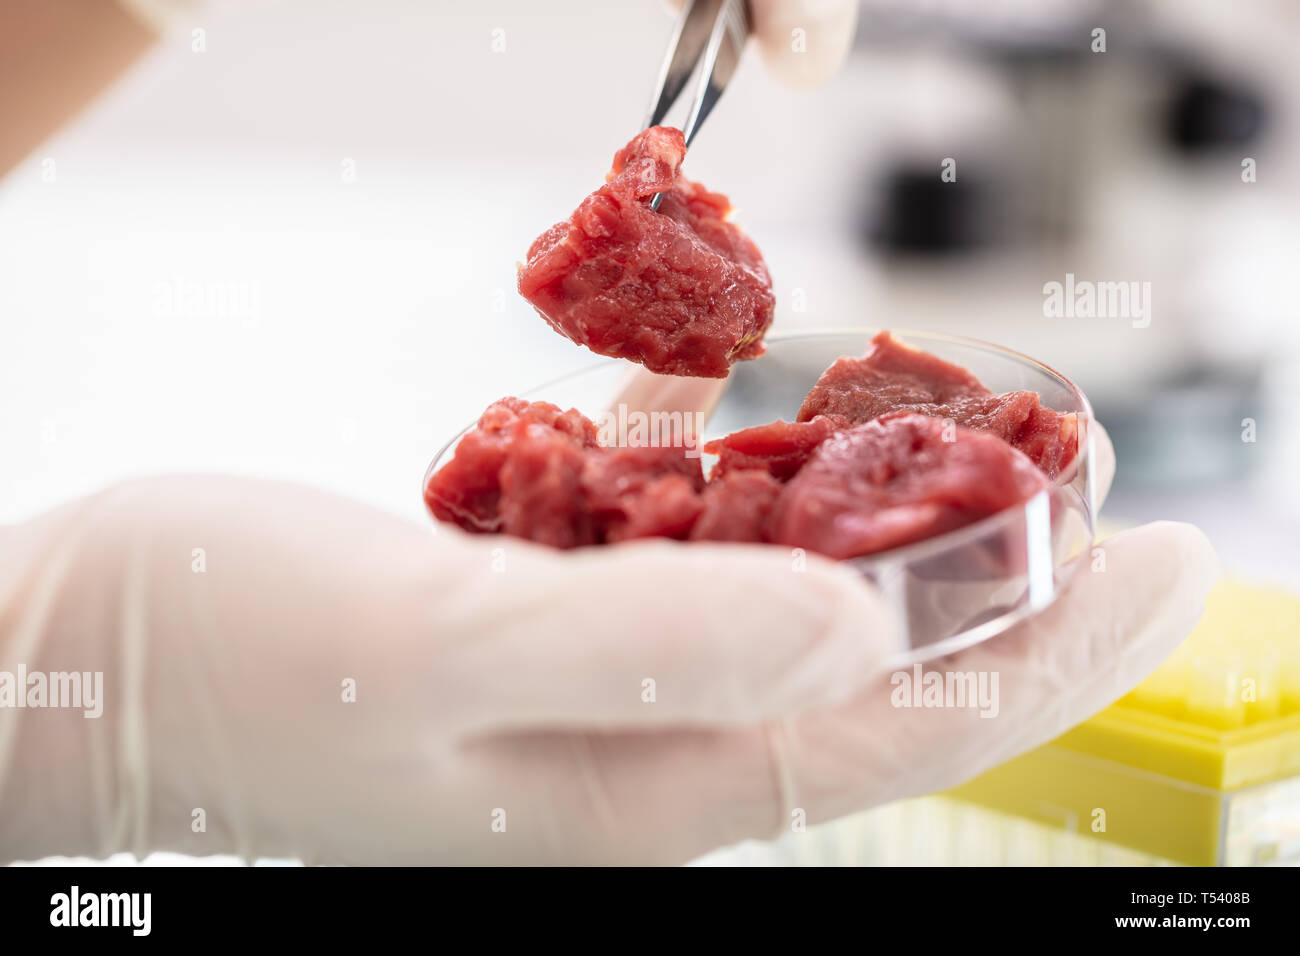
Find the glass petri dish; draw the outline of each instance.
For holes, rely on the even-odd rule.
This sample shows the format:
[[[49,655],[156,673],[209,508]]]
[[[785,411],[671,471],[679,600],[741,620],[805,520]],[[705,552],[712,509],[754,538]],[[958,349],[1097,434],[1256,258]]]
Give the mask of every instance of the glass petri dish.
[[[1035,391],[1046,406],[1078,417],[1079,454],[1053,484],[1026,502],[959,529],[895,549],[845,561],[878,589],[903,625],[904,643],[892,664],[906,666],[935,659],[991,638],[1052,603],[1090,552],[1094,537],[1096,510],[1091,406],[1082,391],[1065,376],[1025,355],[989,343],[953,335],[892,329],[895,338],[966,368],[994,392]],[[639,396],[640,410],[653,411],[666,404],[702,423],[703,441],[778,419],[793,420],[803,399],[825,369],[839,357],[863,355],[878,328],[852,327],[769,335],[764,357],[736,365],[726,381],[658,377],[620,360],[609,359],[520,394],[525,399],[547,401],[598,419],[631,394]],[[473,420],[441,449],[425,473],[421,493],[432,474],[450,459],[460,438],[475,424]],[[707,474],[712,456],[703,456]]]

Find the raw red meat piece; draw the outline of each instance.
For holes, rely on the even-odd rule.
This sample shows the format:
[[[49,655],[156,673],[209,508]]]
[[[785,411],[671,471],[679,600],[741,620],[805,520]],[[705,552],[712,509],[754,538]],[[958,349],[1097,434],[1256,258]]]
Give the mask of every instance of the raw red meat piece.
[[[513,430],[510,446],[500,472],[500,530],[507,534],[559,548],[569,548],[598,543],[598,527],[584,506],[581,484],[588,456],[593,453],[553,428],[538,424],[522,423]]]
[[[564,549],[649,536],[686,538],[703,506],[700,496],[705,484],[700,461],[680,447],[603,447],[598,444],[596,425],[575,410],[564,412],[554,405],[508,398],[492,404],[457,446],[452,460],[432,475],[425,491],[425,501],[436,517],[475,532],[499,532]]]
[[[756,357],[764,351],[762,338],[772,320],[774,304],[769,274],[757,247],[726,218],[731,208],[728,198],[678,176],[686,145],[679,130],[657,127],[644,131],[616,153],[606,184],[586,198],[569,219],[550,228],[533,243],[519,275],[519,290],[549,324],[566,337],[600,354],[630,359],[663,374],[724,377],[734,361]],[[655,193],[664,193],[658,213],[648,206]]]
[[[432,476],[425,490],[425,502],[437,519],[455,523],[470,531],[493,532],[503,530],[500,504],[502,471],[522,429],[534,424],[552,432],[557,442],[583,449],[597,448],[595,425],[575,410],[564,411],[546,402],[531,403],[512,397],[499,400],[486,409],[476,426],[463,437],[457,446],[453,460]],[[530,443],[535,447],[539,438]]]
[[[767,526],[770,514],[784,485],[766,470],[746,469],[733,471],[720,476],[714,472],[702,496],[702,511],[692,529],[690,536],[692,540],[747,542],[759,542],[767,539]]]
[[[870,554],[914,542],[963,526],[1030,498],[1049,484],[1042,472],[1025,456],[996,437],[916,414],[902,413],[883,417],[837,434],[826,440],[784,489],[771,516],[771,541],[807,549],[840,559]],[[946,429],[955,427],[955,441],[944,441]]]
[[[720,456],[710,476],[716,479],[738,470],[763,469],[779,481],[786,481],[798,471],[820,444],[834,432],[834,421],[825,417],[815,417],[811,421],[791,423],[780,421],[745,429],[705,444],[704,451]]]
[[[699,496],[705,485],[700,459],[687,457],[683,448],[643,446],[602,449],[601,453],[588,455],[581,482],[585,508],[601,526],[605,540],[610,542],[652,536],[683,538],[688,534],[702,507]]]
[[[804,401],[796,420],[806,422],[821,414],[842,425],[860,424],[892,412],[911,411],[991,433],[1028,455],[1049,477],[1056,477],[1075,456],[1078,441],[1076,415],[1059,413],[1042,405],[1035,392],[1019,391],[998,395],[989,390],[965,369],[899,342],[886,331],[873,337],[871,350],[861,358],[839,358],[819,379]]]
[[[1005,439],[1016,448],[1024,453],[1042,469],[1049,478],[1057,478],[1074,459],[1078,448],[1078,422],[1075,413],[1061,413],[1042,405],[1033,393],[1027,393],[1034,399],[1034,403],[1023,424],[1013,436]]]
[[[610,543],[648,537],[687,538],[702,508],[699,492],[692,488],[688,480],[678,475],[665,475],[647,481],[642,491],[630,497],[623,507],[623,518],[610,520],[605,526],[605,542]]]

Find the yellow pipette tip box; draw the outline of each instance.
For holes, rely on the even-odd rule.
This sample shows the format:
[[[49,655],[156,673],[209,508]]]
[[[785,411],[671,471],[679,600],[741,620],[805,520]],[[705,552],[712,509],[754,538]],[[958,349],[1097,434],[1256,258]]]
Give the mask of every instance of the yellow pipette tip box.
[[[998,767],[948,793],[952,797],[1146,853],[1161,860],[1196,865],[1248,865],[1300,859],[1300,597],[1226,578],[1211,593],[1202,621],[1178,650],[1134,691],[1104,711],[1050,743]]]

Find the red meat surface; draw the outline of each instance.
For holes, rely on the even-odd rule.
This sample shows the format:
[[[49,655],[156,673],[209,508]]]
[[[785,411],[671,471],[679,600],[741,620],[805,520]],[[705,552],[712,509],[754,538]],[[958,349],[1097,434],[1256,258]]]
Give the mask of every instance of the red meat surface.
[[[810,421],[792,423],[781,421],[745,429],[705,444],[704,451],[720,456],[712,474],[712,478],[719,478],[735,471],[758,469],[766,471],[773,477],[781,481],[789,480],[800,469],[819,445],[834,432],[834,421],[825,417],[816,417]]]
[[[566,337],[600,354],[633,360],[658,373],[723,378],[734,361],[754,358],[764,351],[762,338],[772,320],[774,303],[769,274],[757,247],[728,219],[730,200],[678,175],[686,149],[681,131],[659,126],[643,132],[616,153],[606,184],[586,198],[569,219],[554,226],[533,242],[518,278],[519,290],[549,324]],[[664,193],[658,212],[648,205],[656,193]]]
[[[839,358],[820,378],[801,406],[796,420],[803,423],[822,415],[842,426],[865,423],[886,414],[906,410],[941,419],[949,419],[959,425],[993,434],[1026,454],[1050,477],[1056,477],[1074,457],[1078,444],[1076,415],[1059,413],[1042,405],[1035,392],[1019,391],[996,395],[965,369],[922,351],[906,346],[884,331],[873,337],[871,350],[861,358]]]
[[[488,406],[475,427],[459,441],[453,460],[434,474],[425,489],[425,502],[436,518],[476,532],[504,531],[501,504],[503,470],[514,453],[522,433],[530,426],[538,426],[557,446],[569,445],[579,449],[597,448],[595,425],[575,410],[563,411],[556,406],[545,402],[530,403],[519,398],[505,398]],[[535,435],[528,445],[538,449],[543,439]]]
[[[611,448],[588,454],[581,487],[584,507],[598,521],[607,542],[654,536],[685,538],[702,508],[699,496],[705,485],[700,459],[686,457],[684,448],[643,446]]]
[[[736,470],[720,476],[715,473],[711,478],[702,496],[702,510],[690,533],[691,540],[743,542],[762,542],[768,540],[767,528],[770,514],[784,486],[766,470]]]
[[[955,433],[941,420],[904,412],[852,427],[827,439],[781,493],[770,518],[770,541],[805,548],[838,559],[875,553],[953,530],[1030,498],[1049,484],[1047,478],[1026,456],[993,435],[956,426]],[[945,431],[956,440],[944,441]]]
[[[503,533],[564,549],[650,536],[686,538],[702,508],[703,474],[699,458],[689,458],[684,447],[602,447],[596,442],[597,426],[575,410],[564,412],[554,405],[507,398],[494,403],[458,444],[452,459],[432,476],[425,490],[425,501],[435,517],[474,532]]]
[[[499,506],[500,530],[507,534],[560,548],[569,548],[599,543],[599,530],[582,499],[582,481],[588,456],[595,453],[552,428],[537,424],[524,424],[515,429],[499,475],[500,493]]]

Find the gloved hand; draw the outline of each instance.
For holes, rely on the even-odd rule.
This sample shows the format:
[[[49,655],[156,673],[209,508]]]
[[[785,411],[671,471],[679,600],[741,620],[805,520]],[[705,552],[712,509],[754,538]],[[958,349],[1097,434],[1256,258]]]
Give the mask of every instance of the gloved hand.
[[[950,785],[1054,736],[1124,693],[1168,654],[1193,625],[1216,572],[1212,550],[1194,527],[1156,523],[1109,540],[1105,574],[1080,570],[1066,595],[1039,617],[943,663],[944,668],[1000,672],[1000,712],[993,720],[969,710],[894,709],[883,661],[898,647],[897,626],[872,590],[847,567],[811,557],[797,574],[785,549],[655,542],[560,554],[516,540],[415,525],[328,494],[283,484],[219,478],[175,478],[129,482],[0,533],[0,672],[103,671],[103,715],[87,720],[78,709],[0,709],[0,859],[159,851],[285,857],[332,863],[494,862],[678,862],[743,838],[780,834],[798,807],[814,822],[894,798]]]
[[[837,72],[852,44],[856,24],[858,5],[857,0],[749,0],[752,32],[762,52],[766,65],[778,80],[796,89],[810,89],[825,83]],[[682,8],[685,0],[668,0],[674,11]]]

